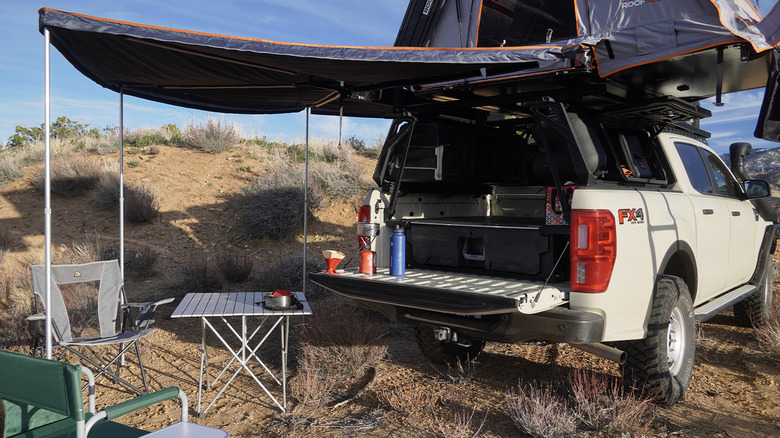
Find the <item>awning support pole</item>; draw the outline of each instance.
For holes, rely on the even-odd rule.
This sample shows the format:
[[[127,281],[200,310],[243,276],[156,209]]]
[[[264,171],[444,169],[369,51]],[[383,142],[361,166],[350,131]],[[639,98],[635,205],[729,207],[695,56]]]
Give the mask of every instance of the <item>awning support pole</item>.
[[[124,197],[123,156],[123,136],[124,132],[123,121],[123,87],[120,87],[119,94],[119,131],[118,135],[119,143],[119,224],[120,246],[119,251],[120,273],[123,285],[124,284],[125,274],[124,227]],[[125,366],[127,362],[123,351],[120,360],[120,365]],[[120,302],[123,306],[125,303],[124,294],[120,294]],[[123,330],[125,329],[124,324],[124,315],[121,324]],[[124,342],[120,346],[124,352]]]
[[[306,292],[307,274],[307,247],[308,225],[308,192],[309,142],[310,109],[308,106],[305,111],[306,124],[305,133],[305,161],[304,184],[304,200],[303,213],[304,217],[303,244],[303,272],[302,291],[305,297]]]
[[[120,270],[123,283],[125,278],[125,262],[124,239],[124,200],[123,155],[123,136],[124,132],[123,123],[123,87],[120,87],[119,96],[119,133],[118,137],[119,141],[119,223],[120,245],[119,253],[120,265]]]
[[[51,239],[51,160],[50,137],[50,108],[51,104],[50,91],[50,32],[48,28],[44,28],[44,40],[45,44],[44,53],[44,74],[45,78],[44,91],[44,118],[45,165],[45,206],[44,210],[45,222],[45,301],[44,306],[46,311],[45,318],[45,344],[46,358],[52,360],[52,329],[51,302],[51,266],[52,262]]]

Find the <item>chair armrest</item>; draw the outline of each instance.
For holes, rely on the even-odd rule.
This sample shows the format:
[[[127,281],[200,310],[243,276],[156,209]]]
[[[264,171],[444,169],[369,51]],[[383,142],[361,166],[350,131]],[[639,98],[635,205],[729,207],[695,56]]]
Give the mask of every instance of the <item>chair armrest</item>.
[[[178,396],[179,390],[175,387],[170,387],[149,394],[145,394],[135,398],[105,408],[106,416],[106,420],[111,420],[135,411],[152,405],[160,402],[172,399]]]
[[[106,408],[89,419],[86,423],[86,434],[88,434],[91,428],[101,420],[108,421],[164,401],[179,397],[182,403],[181,412],[181,421],[187,421],[188,411],[188,403],[187,398],[184,392],[176,387],[170,387],[148,394],[142,395],[136,398],[128,400]]]
[[[133,321],[133,329],[145,329],[154,322],[153,317],[154,313],[158,305],[168,304],[173,302],[174,298],[170,297],[154,302],[144,302],[142,303],[130,302],[123,304],[123,309],[129,312],[130,308],[138,309],[138,313]]]

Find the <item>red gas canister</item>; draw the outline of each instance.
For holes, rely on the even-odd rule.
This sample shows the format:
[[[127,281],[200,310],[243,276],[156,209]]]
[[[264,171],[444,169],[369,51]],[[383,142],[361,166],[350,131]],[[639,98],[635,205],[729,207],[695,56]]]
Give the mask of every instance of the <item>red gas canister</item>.
[[[359,272],[364,273],[371,274],[376,273],[376,252],[368,250],[362,250],[359,255]]]

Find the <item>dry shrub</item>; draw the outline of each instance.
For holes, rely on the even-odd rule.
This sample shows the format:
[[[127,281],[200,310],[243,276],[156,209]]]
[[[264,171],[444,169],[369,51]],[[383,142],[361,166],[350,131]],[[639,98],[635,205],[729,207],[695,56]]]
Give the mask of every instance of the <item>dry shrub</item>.
[[[103,260],[103,250],[99,242],[99,237],[90,238],[88,235],[84,242],[73,242],[69,245],[59,247],[52,251],[52,264],[75,264],[90,263],[96,261]],[[42,260],[37,264],[43,264]]]
[[[125,204],[124,208],[125,212],[125,219],[133,223],[151,223],[159,213],[159,202],[156,194],[153,189],[146,185],[134,186],[125,184],[124,191]],[[106,210],[118,209],[120,196],[119,189],[119,173],[115,170],[103,172],[94,187],[92,197],[99,209]]]
[[[219,269],[227,280],[235,282],[242,282],[248,279],[253,269],[253,262],[249,255],[234,249],[225,248],[216,255],[216,263]]]
[[[322,366],[319,362],[319,356],[315,350],[304,345],[301,350],[297,374],[290,382],[289,386],[291,395],[298,400],[299,405],[295,408],[297,412],[308,412],[312,414],[332,401],[336,381],[330,376],[330,367]]]
[[[529,384],[524,389],[522,383],[518,385],[518,392],[506,393],[505,400],[507,407],[507,413],[517,428],[523,432],[536,437],[559,437],[572,435],[576,428],[576,419],[565,400],[560,397],[550,386],[541,387]]]
[[[51,167],[50,183],[52,193],[68,197],[80,195],[95,187],[106,167],[101,159],[90,155],[69,153],[61,155],[52,160]],[[38,190],[45,190],[45,168],[41,168],[33,175],[32,184]]]
[[[655,405],[651,396],[646,394],[625,393],[624,388],[619,378],[588,370],[576,369],[569,375],[569,382],[573,398],[573,405],[574,413],[584,427],[594,431],[599,431],[611,436],[645,436],[649,434],[651,425],[655,416]]]
[[[22,164],[15,154],[13,155],[9,153],[2,153],[0,156],[0,185],[2,185],[20,178],[23,176]]]
[[[772,304],[772,308],[766,324],[760,325],[754,327],[755,335],[759,343],[760,348],[767,356],[771,360],[780,364],[780,301],[775,294]]]
[[[362,375],[365,370],[378,364],[387,352],[387,346],[383,338],[387,332],[387,326],[372,313],[360,313],[343,308],[333,307],[321,307],[306,322],[301,331],[301,341],[318,358],[320,365],[330,369],[332,377],[338,380],[348,381]]]
[[[487,418],[487,413],[475,431],[473,418],[476,412],[476,405],[470,412],[464,409],[458,410],[454,416],[453,421],[445,421],[437,417],[438,428],[439,432],[437,436],[444,438],[476,438],[481,432]]]
[[[223,283],[216,268],[203,256],[193,256],[182,268],[182,272],[184,276],[183,285],[187,292],[200,293],[207,293],[222,289]]]
[[[92,195],[97,207],[103,210],[109,210],[118,208],[119,202],[119,173],[116,169],[112,171],[103,172],[95,185]]]
[[[303,263],[304,259],[302,254],[296,254],[291,256],[279,259],[258,273],[257,278],[254,283],[254,289],[261,291],[273,291],[277,289],[283,289],[297,291],[303,291]],[[308,279],[308,273],[315,272],[322,272],[325,268],[325,264],[322,259],[308,252],[306,259],[306,298],[310,300],[318,298],[325,295],[325,291],[322,287],[315,284]]]
[[[438,388],[432,388],[427,386],[420,382],[414,382],[391,388],[383,388],[378,390],[378,394],[380,401],[394,410],[405,415],[411,415],[430,412],[439,401],[440,395]]]
[[[135,187],[131,186],[127,187],[125,194],[125,206],[124,211],[125,219],[133,223],[151,223],[156,218],[159,213],[159,202],[156,194],[154,190],[148,186],[144,185]]]
[[[303,214],[304,194],[302,189],[298,187],[284,187],[265,189],[254,186],[244,188],[242,203],[244,207],[243,222],[248,236],[252,238],[266,238],[278,241],[289,241],[303,228]]]
[[[350,200],[357,196],[363,195],[373,185],[363,174],[360,164],[353,159],[349,161],[342,161],[313,163],[310,169],[311,178],[316,185],[319,186],[324,193],[333,200]]]
[[[11,235],[8,231],[4,229],[0,229],[0,264],[4,261],[9,252],[13,249],[13,239]]]
[[[160,253],[150,246],[142,246],[140,248],[129,250],[125,262],[126,271],[134,277],[139,279],[143,279],[151,277],[155,274],[154,269],[154,265],[159,257]]]
[[[452,383],[457,383],[471,381],[480,372],[476,367],[475,361],[468,358],[462,361],[460,359],[456,359],[455,365],[447,363],[447,371],[440,371],[436,369],[440,374]]]
[[[21,345],[27,342],[28,337],[25,318],[33,313],[31,303],[33,298],[29,269],[20,263],[8,263],[0,272],[0,348],[4,348]]]
[[[239,198],[239,202],[243,209],[243,222],[247,235],[251,238],[267,238],[279,241],[289,240],[302,231],[304,218],[304,199],[308,196],[308,204],[306,208],[306,214],[311,215],[311,210],[319,207],[322,203],[323,194],[315,184],[309,184],[308,193],[304,193],[304,171],[303,166],[291,163],[280,156],[276,156],[265,163],[265,169],[254,183],[244,188],[242,194]]]
[[[198,149],[205,152],[216,153],[230,150],[241,142],[241,136],[237,127],[231,123],[209,117],[205,123],[197,123],[192,122],[188,124],[182,136],[182,145],[188,148]]]
[[[383,339],[386,333],[385,325],[375,320],[375,317],[365,317],[345,309],[332,307],[321,307],[305,322],[301,331],[301,344],[299,356],[298,374],[291,382],[291,393],[299,402],[298,411],[312,413],[345,395],[352,396],[357,387],[361,387],[369,369],[379,363],[386,353],[387,347]]]

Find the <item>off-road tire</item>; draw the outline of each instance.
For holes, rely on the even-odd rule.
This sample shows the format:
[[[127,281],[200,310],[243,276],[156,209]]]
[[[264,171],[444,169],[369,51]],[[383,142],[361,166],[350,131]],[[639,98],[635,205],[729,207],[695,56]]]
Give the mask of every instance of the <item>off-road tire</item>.
[[[485,342],[480,340],[472,340],[471,345],[467,347],[451,342],[446,342],[438,340],[434,329],[422,327],[414,327],[415,335],[418,346],[424,356],[434,363],[454,365],[460,361],[461,364],[473,360],[478,356],[484,347]]]
[[[770,318],[774,302],[774,267],[772,262],[770,261],[765,268],[757,285],[758,290],[743,300],[733,305],[735,323],[740,326],[749,327],[752,325],[759,327],[768,323]]]
[[[677,276],[661,276],[657,283],[648,323],[647,335],[645,339],[623,343],[627,356],[627,360],[622,370],[623,380],[626,390],[638,395],[644,393],[654,397],[657,404],[673,405],[682,397],[689,384],[694,364],[695,342],[695,323],[692,300],[686,284]]]

